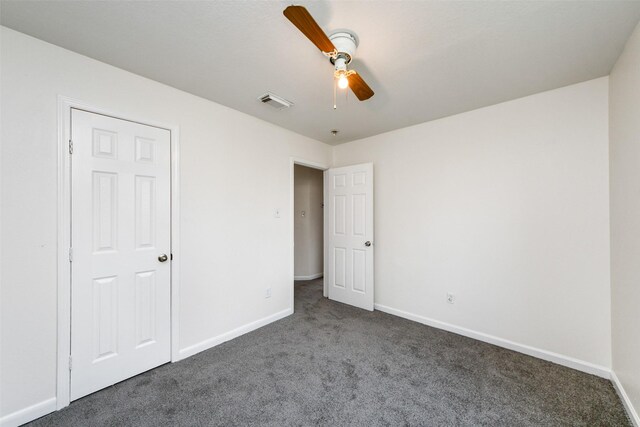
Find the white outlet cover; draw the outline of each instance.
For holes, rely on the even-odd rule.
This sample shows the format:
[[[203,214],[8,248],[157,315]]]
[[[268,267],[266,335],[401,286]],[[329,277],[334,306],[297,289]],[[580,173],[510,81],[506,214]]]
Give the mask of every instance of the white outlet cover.
[[[449,293],[448,292],[446,296],[448,304],[453,304],[455,301],[455,296],[453,294]]]

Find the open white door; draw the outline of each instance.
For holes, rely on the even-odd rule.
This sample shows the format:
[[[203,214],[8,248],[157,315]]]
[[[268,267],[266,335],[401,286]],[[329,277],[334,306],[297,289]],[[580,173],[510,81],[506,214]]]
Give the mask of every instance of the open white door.
[[[73,143],[72,166],[72,260],[71,385],[70,396],[73,400],[170,361],[170,131],[80,110],[73,109],[71,135]]]
[[[373,163],[350,166],[326,170],[327,206],[325,213],[327,217],[327,274],[325,278],[328,282],[328,294],[330,299],[368,310],[373,310],[374,302],[374,289],[373,204]]]

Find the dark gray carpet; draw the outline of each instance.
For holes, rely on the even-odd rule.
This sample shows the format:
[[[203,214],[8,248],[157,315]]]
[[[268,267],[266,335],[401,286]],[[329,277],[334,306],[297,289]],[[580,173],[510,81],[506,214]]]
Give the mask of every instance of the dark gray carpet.
[[[33,426],[143,426],[322,425],[397,426],[401,425],[464,426],[488,425],[493,426],[626,426],[630,424],[610,382],[587,374],[379,312],[371,313],[321,298],[321,280],[296,284],[295,314],[289,317],[178,363],[165,365],[74,402],[66,409],[37,420]]]

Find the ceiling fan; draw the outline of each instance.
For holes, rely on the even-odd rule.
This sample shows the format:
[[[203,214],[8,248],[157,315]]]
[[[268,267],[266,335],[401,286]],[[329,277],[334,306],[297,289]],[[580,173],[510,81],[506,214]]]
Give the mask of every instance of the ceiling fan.
[[[344,90],[349,86],[358,99],[362,101],[369,99],[374,95],[373,91],[356,71],[347,68],[354,56],[358,43],[356,35],[351,32],[343,30],[333,33],[329,36],[326,35],[304,6],[291,6],[286,8],[283,12],[286,18],[290,20],[325,56],[327,56],[335,68],[334,75],[339,87]]]

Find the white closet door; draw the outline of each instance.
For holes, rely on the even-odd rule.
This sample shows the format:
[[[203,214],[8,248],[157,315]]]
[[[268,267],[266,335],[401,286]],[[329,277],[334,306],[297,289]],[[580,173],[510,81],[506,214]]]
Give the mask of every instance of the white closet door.
[[[80,110],[72,109],[72,260],[71,399],[75,399],[170,361],[170,131]]]
[[[328,251],[327,274],[329,299],[373,311],[374,297],[374,289],[373,204],[373,163],[363,164],[331,169],[327,171],[328,201],[325,215],[328,215]]]

